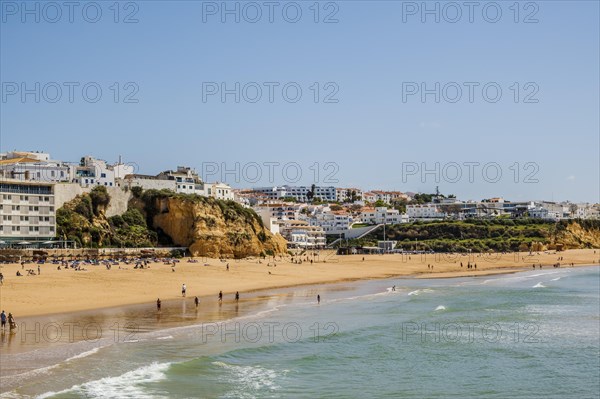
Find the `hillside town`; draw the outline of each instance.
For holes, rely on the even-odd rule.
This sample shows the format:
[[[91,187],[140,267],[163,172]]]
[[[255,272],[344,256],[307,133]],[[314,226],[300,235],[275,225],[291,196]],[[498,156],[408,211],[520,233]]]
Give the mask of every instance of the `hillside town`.
[[[0,154],[0,246],[25,248],[51,246],[57,242],[56,210],[77,196],[90,191],[95,187],[103,186],[115,201],[108,213],[115,215],[125,212],[133,188],[138,187],[144,190],[169,190],[176,193],[191,194],[239,203],[255,211],[267,228],[274,234],[281,234],[292,248],[323,248],[335,238],[351,239],[360,238],[382,226],[414,222],[454,220],[509,218],[528,218],[552,221],[571,219],[600,219],[600,204],[543,201],[511,201],[500,197],[477,200],[462,200],[450,195],[374,190],[368,191],[358,188],[323,186],[293,186],[289,185],[266,187],[234,188],[223,182],[205,182],[192,167],[182,166],[153,175],[139,174],[132,165],[120,159],[112,164],[91,156],[83,156],[77,164],[52,159],[49,153],[12,151]]]

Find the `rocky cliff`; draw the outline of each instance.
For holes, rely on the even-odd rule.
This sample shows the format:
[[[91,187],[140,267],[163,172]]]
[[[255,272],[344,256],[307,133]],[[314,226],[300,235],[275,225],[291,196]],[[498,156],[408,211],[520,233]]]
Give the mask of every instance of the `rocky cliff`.
[[[597,222],[593,221],[574,221],[565,225],[559,224],[557,231],[550,241],[554,244],[562,244],[564,249],[591,248],[600,248],[600,230]]]
[[[256,213],[232,201],[220,201],[210,198],[187,195],[169,195],[151,190],[144,193],[143,200],[145,204],[144,209],[153,228],[169,236],[175,245],[187,246],[193,256],[225,257],[243,258],[241,257],[285,253],[287,248],[285,239],[279,235],[274,235],[262,225],[262,221]]]

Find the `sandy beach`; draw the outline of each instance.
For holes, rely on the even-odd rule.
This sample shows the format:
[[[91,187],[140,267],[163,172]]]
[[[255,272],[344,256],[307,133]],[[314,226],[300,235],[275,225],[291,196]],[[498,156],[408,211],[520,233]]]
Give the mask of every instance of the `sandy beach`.
[[[563,267],[594,265],[599,264],[600,250],[589,249],[556,252],[460,255],[453,254],[375,255],[360,255],[338,256],[329,251],[322,251],[316,256],[305,256],[302,264],[292,263],[291,257],[272,259],[227,260],[196,258],[198,263],[188,263],[188,258],[181,259],[174,268],[161,262],[152,262],[149,269],[133,269],[133,264],[120,263],[107,270],[105,266],[84,265],[85,270],[57,269],[57,265],[49,263],[40,266],[41,275],[27,276],[26,269],[34,269],[37,274],[37,263],[26,263],[24,273],[20,264],[0,264],[0,271],[4,276],[4,282],[0,289],[0,307],[17,318],[96,309],[125,305],[155,302],[157,298],[168,300],[181,297],[181,286],[185,283],[187,287],[187,297],[217,295],[222,289],[226,300],[232,300],[235,291],[244,292],[309,284],[329,283],[353,280],[387,278],[396,276],[426,278],[477,276],[531,270],[533,264],[542,264],[544,269],[551,268],[558,262]],[[466,269],[469,262],[477,265],[477,269]],[[16,271],[21,271],[25,276],[16,277]]]

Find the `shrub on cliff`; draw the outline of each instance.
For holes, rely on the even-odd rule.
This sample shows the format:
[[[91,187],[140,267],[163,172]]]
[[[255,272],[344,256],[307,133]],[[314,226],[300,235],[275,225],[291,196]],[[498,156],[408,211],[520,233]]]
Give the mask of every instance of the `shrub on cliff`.
[[[106,187],[102,186],[97,186],[93,188],[89,194],[91,201],[94,215],[98,216],[101,209],[106,209],[110,202],[110,196],[107,191]]]

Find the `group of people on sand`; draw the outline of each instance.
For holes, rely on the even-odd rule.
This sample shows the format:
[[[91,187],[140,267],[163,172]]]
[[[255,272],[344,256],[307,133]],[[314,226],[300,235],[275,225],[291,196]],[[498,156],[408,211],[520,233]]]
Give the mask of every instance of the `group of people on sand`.
[[[182,290],[181,288],[182,297],[186,297],[187,289],[186,283],[182,284]],[[162,302],[161,302],[160,298],[157,298],[156,304],[158,312],[159,311],[160,311],[162,306]],[[198,308],[200,301],[200,300],[196,295],[194,298],[194,303],[196,308]],[[223,299],[223,293],[221,290],[218,295],[218,299],[219,303],[222,303]],[[239,291],[236,291],[235,296],[235,301],[239,303],[240,296]]]
[[[17,328],[17,326],[13,316],[9,311],[8,315],[8,317],[3,309],[0,315],[0,327],[3,332],[4,332],[6,328],[6,326],[7,322],[9,326],[9,330],[11,331]]]
[[[477,264],[475,263],[471,264],[471,262],[468,262],[467,265],[467,269],[474,269],[476,270],[477,268]],[[461,269],[462,268],[464,267],[463,262],[460,262]]]

